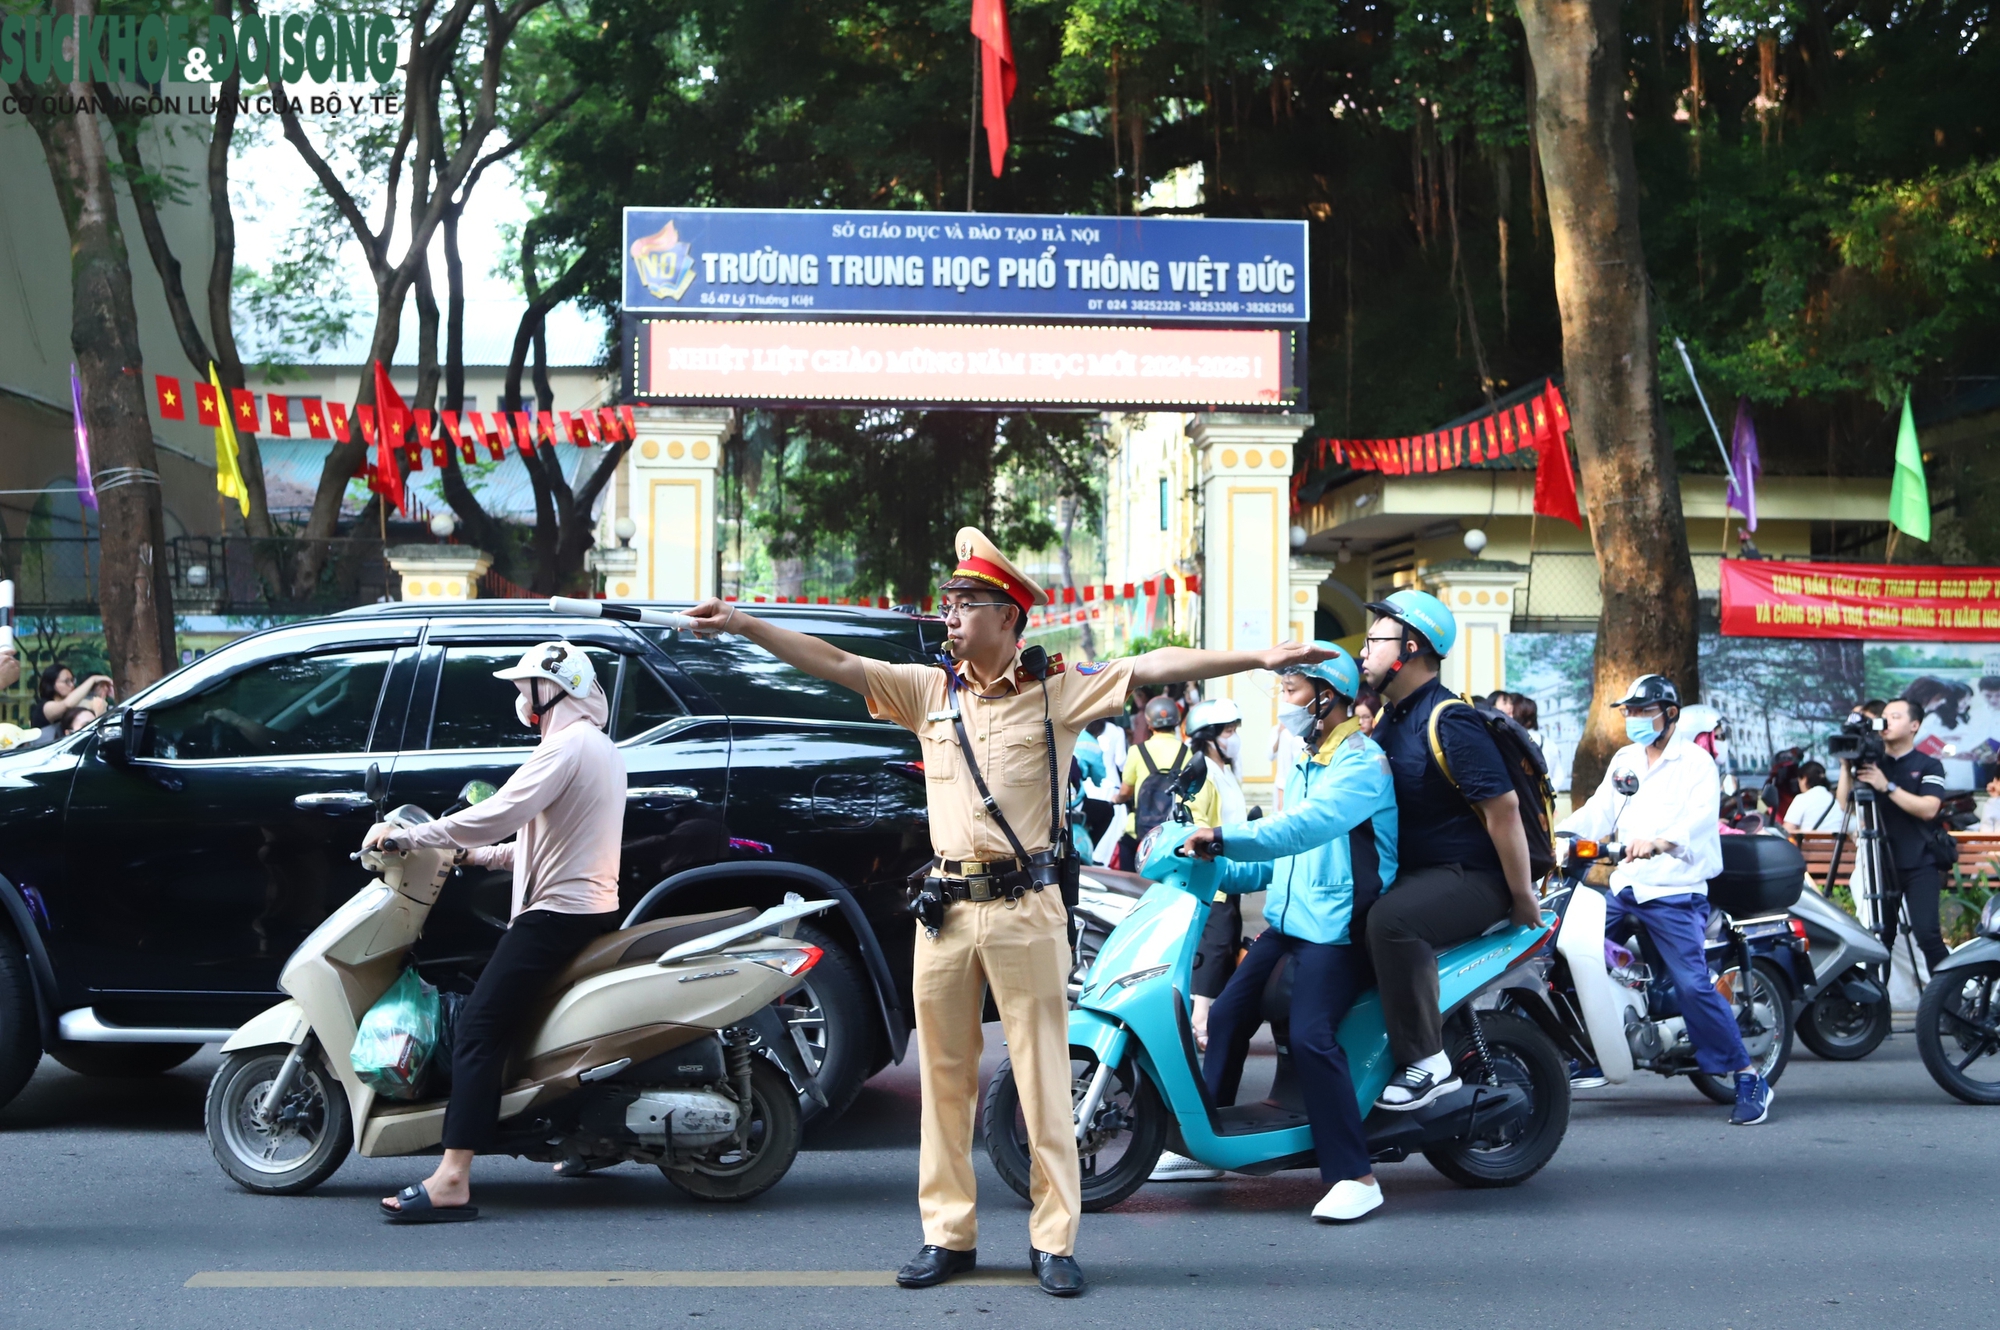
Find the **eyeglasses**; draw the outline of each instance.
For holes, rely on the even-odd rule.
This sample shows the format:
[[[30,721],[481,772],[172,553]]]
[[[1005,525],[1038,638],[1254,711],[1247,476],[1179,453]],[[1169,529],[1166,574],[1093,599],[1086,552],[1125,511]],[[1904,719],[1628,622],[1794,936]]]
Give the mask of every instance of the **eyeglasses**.
[[[1381,644],[1396,645],[1399,649],[1403,640],[1400,636],[1392,637],[1369,636],[1364,639],[1364,653],[1375,646]]]
[[[985,606],[1003,606],[1013,603],[998,601],[945,600],[941,605],[943,616],[948,619],[956,615],[962,615],[967,611]]]

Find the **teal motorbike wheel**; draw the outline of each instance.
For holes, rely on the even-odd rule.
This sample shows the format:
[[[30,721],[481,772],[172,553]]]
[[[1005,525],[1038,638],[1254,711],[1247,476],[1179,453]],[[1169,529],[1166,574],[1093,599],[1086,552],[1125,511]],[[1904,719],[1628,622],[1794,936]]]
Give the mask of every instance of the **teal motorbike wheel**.
[[[1134,1059],[1128,1058],[1114,1073],[1086,1134],[1078,1144],[1083,1211],[1095,1213],[1118,1205],[1147,1181],[1164,1147],[1168,1125],[1165,1105]],[[1011,1061],[1003,1062],[991,1080],[984,1104],[984,1129],[989,1156],[999,1176],[1023,1199],[1030,1198],[1030,1149]],[[1095,1054],[1085,1046],[1071,1046],[1072,1106],[1084,1099],[1098,1065]]]
[[[1553,1157],[1567,1131],[1571,1101],[1567,1062],[1550,1038],[1529,1019],[1499,1011],[1476,1012],[1495,1076],[1501,1084],[1524,1091],[1531,1105],[1527,1119],[1499,1129],[1489,1138],[1462,1140],[1423,1151],[1426,1159],[1444,1176],[1464,1187],[1491,1188],[1518,1185],[1539,1171]],[[1449,1035],[1453,1063],[1468,1086],[1487,1080],[1469,1028],[1455,1021]]]

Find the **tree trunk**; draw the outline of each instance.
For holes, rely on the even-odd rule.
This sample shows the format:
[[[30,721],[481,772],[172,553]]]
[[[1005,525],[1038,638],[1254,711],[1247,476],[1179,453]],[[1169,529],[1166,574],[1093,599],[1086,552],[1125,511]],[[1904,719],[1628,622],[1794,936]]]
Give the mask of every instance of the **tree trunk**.
[[[1638,220],[1638,184],[1624,97],[1627,79],[1618,0],[1523,0],[1519,8],[1536,81],[1536,127],[1555,249],[1555,279],[1563,330],[1565,379],[1603,601],[1593,665],[1595,694],[1572,772],[1573,796],[1585,796],[1598,785],[1612,752],[1626,741],[1608,706],[1635,676],[1655,671],[1674,680],[1690,704],[1698,698],[1697,601],[1672,446],[1661,419],[1654,326]]]
[[[29,116],[42,145],[72,246],[72,346],[83,391],[83,409],[99,491],[100,564],[98,597],[112,676],[119,695],[128,695],[163,676],[176,660],[171,590],[166,563],[161,492],[134,304],[129,259],[118,217],[109,158],[96,116],[58,113]],[[93,0],[72,0],[55,7],[84,23],[96,15]],[[93,88],[79,79],[66,86],[68,96],[89,99]]]

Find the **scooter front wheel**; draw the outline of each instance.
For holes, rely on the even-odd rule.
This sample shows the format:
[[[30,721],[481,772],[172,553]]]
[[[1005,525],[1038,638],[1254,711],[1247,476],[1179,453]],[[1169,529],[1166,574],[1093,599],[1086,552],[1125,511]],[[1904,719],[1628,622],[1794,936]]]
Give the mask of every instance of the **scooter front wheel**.
[[[289,1093],[270,1118],[262,1116],[263,1102],[292,1050],[281,1046],[242,1050],[229,1056],[212,1080],[205,1103],[205,1127],[213,1155],[224,1172],[242,1188],[259,1194],[294,1195],[313,1189],[337,1170],[352,1147],[353,1127],[345,1091],[316,1053],[302,1060]]]
[[[1167,1113],[1156,1089],[1139,1068],[1135,1059],[1129,1058],[1115,1070],[1084,1138],[1077,1142],[1083,1211],[1097,1212],[1116,1206],[1144,1184],[1156,1165],[1166,1139]],[[1031,1150],[1011,1060],[1000,1065],[989,1086],[984,1105],[984,1127],[989,1156],[1000,1177],[1024,1200],[1030,1197]],[[1087,1046],[1070,1047],[1072,1105],[1081,1104],[1099,1064]],[[1064,1119],[1065,1135],[1073,1135],[1072,1118]]]

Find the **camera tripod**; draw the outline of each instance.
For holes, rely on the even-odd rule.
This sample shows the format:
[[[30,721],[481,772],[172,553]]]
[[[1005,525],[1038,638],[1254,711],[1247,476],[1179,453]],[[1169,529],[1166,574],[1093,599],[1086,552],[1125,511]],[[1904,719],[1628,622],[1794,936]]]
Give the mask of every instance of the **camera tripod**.
[[[1851,838],[1854,842],[1856,867],[1867,872],[1866,899],[1870,902],[1872,927],[1878,938],[1884,935],[1886,924],[1883,914],[1885,874],[1894,871],[1893,857],[1884,853],[1876,790],[1855,780],[1850,806],[1844,810],[1840,827],[1836,834],[1827,877],[1829,889],[1837,881],[1843,847]],[[1914,928],[1899,875],[1894,896],[1898,906],[1898,930],[1906,947],[1913,979],[1928,972],[1918,970],[1919,956],[1915,945]],[[1850,833],[1857,810],[1860,815],[1860,829]],[[1888,974],[1883,976],[1886,991]]]

